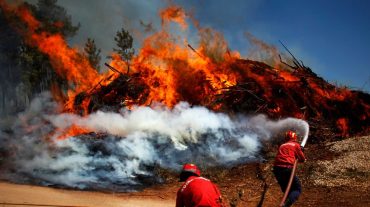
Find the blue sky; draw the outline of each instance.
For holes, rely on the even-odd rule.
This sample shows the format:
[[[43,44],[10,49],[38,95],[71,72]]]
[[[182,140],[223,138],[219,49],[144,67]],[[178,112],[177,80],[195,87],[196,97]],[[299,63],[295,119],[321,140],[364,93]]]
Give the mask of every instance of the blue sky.
[[[246,56],[251,46],[244,34],[248,32],[267,43],[277,46],[283,52],[278,40],[283,41],[293,53],[316,73],[331,82],[341,86],[345,85],[355,89],[362,89],[370,93],[370,0],[227,0],[172,0],[173,3],[183,6],[187,11],[191,11],[203,27],[211,27],[223,33],[229,44],[231,49],[239,51]],[[70,43],[81,47],[88,37],[95,39],[97,44],[102,50],[103,56],[107,56],[114,46],[113,36],[123,26],[133,32],[137,46],[141,40],[135,33],[140,26],[140,20],[147,22],[152,22],[154,26],[159,27],[160,21],[158,14],[159,10],[165,7],[169,0],[59,0],[58,4],[62,5],[72,17],[73,22],[82,24],[77,36],[71,39]],[[38,0],[26,0],[33,3]]]
[[[189,10],[193,10],[196,17],[200,22],[202,26],[209,26],[223,32],[231,47],[247,54],[249,44],[243,33],[249,32],[258,38],[266,42],[277,46],[283,50],[278,41],[283,41],[294,54],[323,78],[339,85],[346,85],[352,88],[361,88],[369,92],[370,86],[370,1],[364,0],[312,0],[308,1],[298,0],[235,0],[231,1],[213,0],[204,0],[194,1],[179,0],[175,1]]]

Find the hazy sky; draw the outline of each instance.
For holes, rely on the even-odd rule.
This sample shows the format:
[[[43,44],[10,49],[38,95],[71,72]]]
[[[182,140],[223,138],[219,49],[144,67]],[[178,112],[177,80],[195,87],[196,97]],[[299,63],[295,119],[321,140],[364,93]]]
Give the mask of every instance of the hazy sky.
[[[182,6],[193,13],[202,26],[209,26],[223,33],[229,44],[231,49],[238,50],[243,54],[248,54],[249,44],[244,32],[249,32],[258,38],[283,50],[278,41],[283,41],[293,53],[315,72],[331,82],[370,92],[370,1],[366,0],[253,0],[173,0],[174,3]],[[103,51],[105,57],[114,45],[113,36],[123,26],[131,31],[136,37],[136,44],[140,43],[140,19],[145,23],[152,22],[154,26],[159,26],[158,10],[166,5],[169,0],[59,0],[58,3],[67,9],[68,13],[72,15],[73,23],[81,22],[81,27],[77,36],[69,41],[73,44],[82,45],[88,36],[95,39],[98,45]],[[29,0],[29,2],[36,2],[36,0]]]

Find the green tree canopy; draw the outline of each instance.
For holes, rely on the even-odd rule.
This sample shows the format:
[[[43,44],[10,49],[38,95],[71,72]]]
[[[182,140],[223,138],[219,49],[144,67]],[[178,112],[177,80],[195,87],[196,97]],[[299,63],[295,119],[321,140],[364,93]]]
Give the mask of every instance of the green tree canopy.
[[[101,49],[98,49],[95,43],[94,39],[88,38],[85,44],[84,49],[84,55],[86,56],[90,63],[92,67],[94,67],[99,73],[100,69],[100,63],[101,59],[100,52],[101,54]]]
[[[49,90],[51,85],[54,84],[58,85],[63,88],[67,88],[68,84],[64,78],[56,74],[50,63],[49,57],[47,55],[42,53],[35,47],[23,43],[18,46],[19,50],[18,59],[19,57],[19,63],[23,71],[22,77],[25,85],[30,89],[31,93],[37,93],[45,90]],[[71,16],[67,14],[67,11],[62,7],[57,4],[57,0],[38,0],[37,4],[33,5],[26,2],[24,5],[29,8],[35,17],[40,21],[42,26],[41,31],[47,31],[51,33],[58,33],[67,38],[73,37],[77,32],[80,26],[72,24]]]
[[[134,48],[133,47],[133,38],[129,32],[123,28],[119,31],[117,31],[116,36],[114,39],[118,48],[113,48],[113,50],[119,54],[121,56],[122,60],[126,61],[128,63],[131,59],[135,52]]]
[[[34,10],[34,13],[38,20],[42,22],[44,28],[43,29],[48,31],[52,33],[61,33],[64,37],[68,38],[74,36],[78,30],[81,24],[75,25],[72,24],[71,16],[67,14],[67,11],[62,7],[57,4],[57,0],[38,0],[37,6]]]

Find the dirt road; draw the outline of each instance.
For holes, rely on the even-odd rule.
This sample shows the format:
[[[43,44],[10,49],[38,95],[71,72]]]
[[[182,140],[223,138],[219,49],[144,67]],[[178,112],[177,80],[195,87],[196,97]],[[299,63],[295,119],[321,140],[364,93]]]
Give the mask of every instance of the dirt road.
[[[0,206],[4,207],[17,206],[21,206],[46,207],[50,206],[57,207],[139,207],[143,206],[160,207],[175,206],[175,200],[161,197],[154,195],[137,195],[137,196],[130,194],[113,194],[94,192],[74,191],[70,190],[56,189],[47,187],[43,187],[24,185],[20,185],[1,182],[0,185]]]

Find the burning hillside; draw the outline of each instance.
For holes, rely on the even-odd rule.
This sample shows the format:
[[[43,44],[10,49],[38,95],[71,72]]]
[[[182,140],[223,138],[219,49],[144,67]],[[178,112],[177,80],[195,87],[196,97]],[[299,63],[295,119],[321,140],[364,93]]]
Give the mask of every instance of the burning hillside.
[[[103,108],[110,107],[116,110],[122,107],[149,106],[153,103],[161,103],[171,108],[181,101],[185,101],[193,105],[200,105],[216,111],[244,113],[250,114],[263,113],[273,118],[294,117],[311,121],[314,127],[324,123],[333,132],[323,136],[334,136],[342,137],[363,132],[369,132],[369,95],[358,91],[352,91],[346,88],[340,88],[326,82],[292,56],[288,60],[294,63],[293,67],[279,59],[277,49],[259,41],[249,35],[252,41],[270,54],[273,60],[272,65],[268,65],[261,62],[242,59],[237,51],[230,51],[222,35],[208,28],[202,28],[195,22],[199,36],[199,44],[197,48],[193,48],[187,41],[186,37],[175,36],[170,33],[169,25],[173,22],[179,24],[182,31],[188,28],[187,14],[182,8],[173,6],[161,11],[162,29],[150,36],[144,41],[139,53],[128,62],[121,59],[118,54],[113,54],[113,59],[109,67],[110,71],[100,76],[91,66],[85,58],[80,55],[76,49],[70,48],[60,34],[54,34],[43,31],[43,26],[25,7],[11,8],[2,2],[2,8],[9,16],[14,15],[21,19],[26,26],[18,29],[23,35],[27,43],[38,48],[42,52],[48,55],[53,66],[59,75],[67,79],[73,86],[65,96],[55,91],[54,95],[65,104],[64,111],[85,115]]]
[[[359,91],[351,91],[345,88],[338,88],[328,83],[316,75],[308,68],[298,68],[291,71],[279,70],[263,63],[250,60],[236,59],[218,66],[214,66],[216,71],[225,69],[229,71],[225,77],[231,74],[235,78],[233,83],[215,78],[221,86],[214,86],[212,81],[202,71],[194,72],[195,68],[188,68],[190,75],[185,72],[174,74],[174,78],[180,78],[173,89],[175,95],[170,97],[177,97],[176,101],[186,101],[192,105],[201,105],[216,111],[241,113],[256,114],[263,113],[273,118],[294,117],[311,121],[313,127],[319,127],[320,134],[324,126],[329,129],[329,134],[315,135],[318,140],[333,137],[346,137],[352,134],[367,133],[369,129],[369,95]],[[74,103],[74,109],[81,109],[82,102],[88,103],[86,108],[89,113],[105,107],[119,108],[125,106],[149,104],[153,102],[161,102],[166,101],[159,97],[150,95],[150,86],[156,89],[167,86],[160,83],[161,79],[154,79],[149,85],[145,83],[148,75],[143,72],[129,74],[122,74],[110,84],[102,86],[87,93],[80,93]],[[176,65],[187,65],[183,61],[177,60]],[[162,95],[166,98],[167,94],[165,89]]]
[[[186,37],[171,33],[170,25],[174,23],[179,25],[180,32],[189,28],[187,14],[182,8],[174,6],[161,10],[162,25],[161,30],[147,37],[138,53],[128,60],[124,60],[117,54],[112,54],[107,73],[99,74],[79,51],[69,47],[62,34],[45,31],[44,26],[26,6],[13,7],[0,0],[2,11],[11,24],[15,18],[23,24],[13,24],[26,44],[46,54],[58,75],[67,80],[69,87],[67,91],[54,87],[52,91],[52,99],[49,93],[44,93],[32,102],[30,108],[20,115],[10,134],[3,134],[5,156],[12,158],[4,164],[8,167],[7,176],[14,180],[25,175],[25,182],[34,182],[50,185],[59,185],[83,188],[126,190],[130,187],[158,181],[152,172],[155,166],[176,170],[183,162],[203,160],[205,166],[231,166],[249,161],[262,159],[260,152],[264,142],[273,139],[284,129],[296,128],[301,136],[309,134],[306,119],[311,126],[315,141],[369,132],[370,96],[365,93],[337,87],[325,81],[293,57],[283,56],[289,64],[280,59],[277,49],[253,38],[253,42],[270,55],[269,64],[257,61],[243,59],[237,51],[231,51],[220,33],[208,28],[203,28],[192,19],[200,39],[197,47],[193,47]]]

